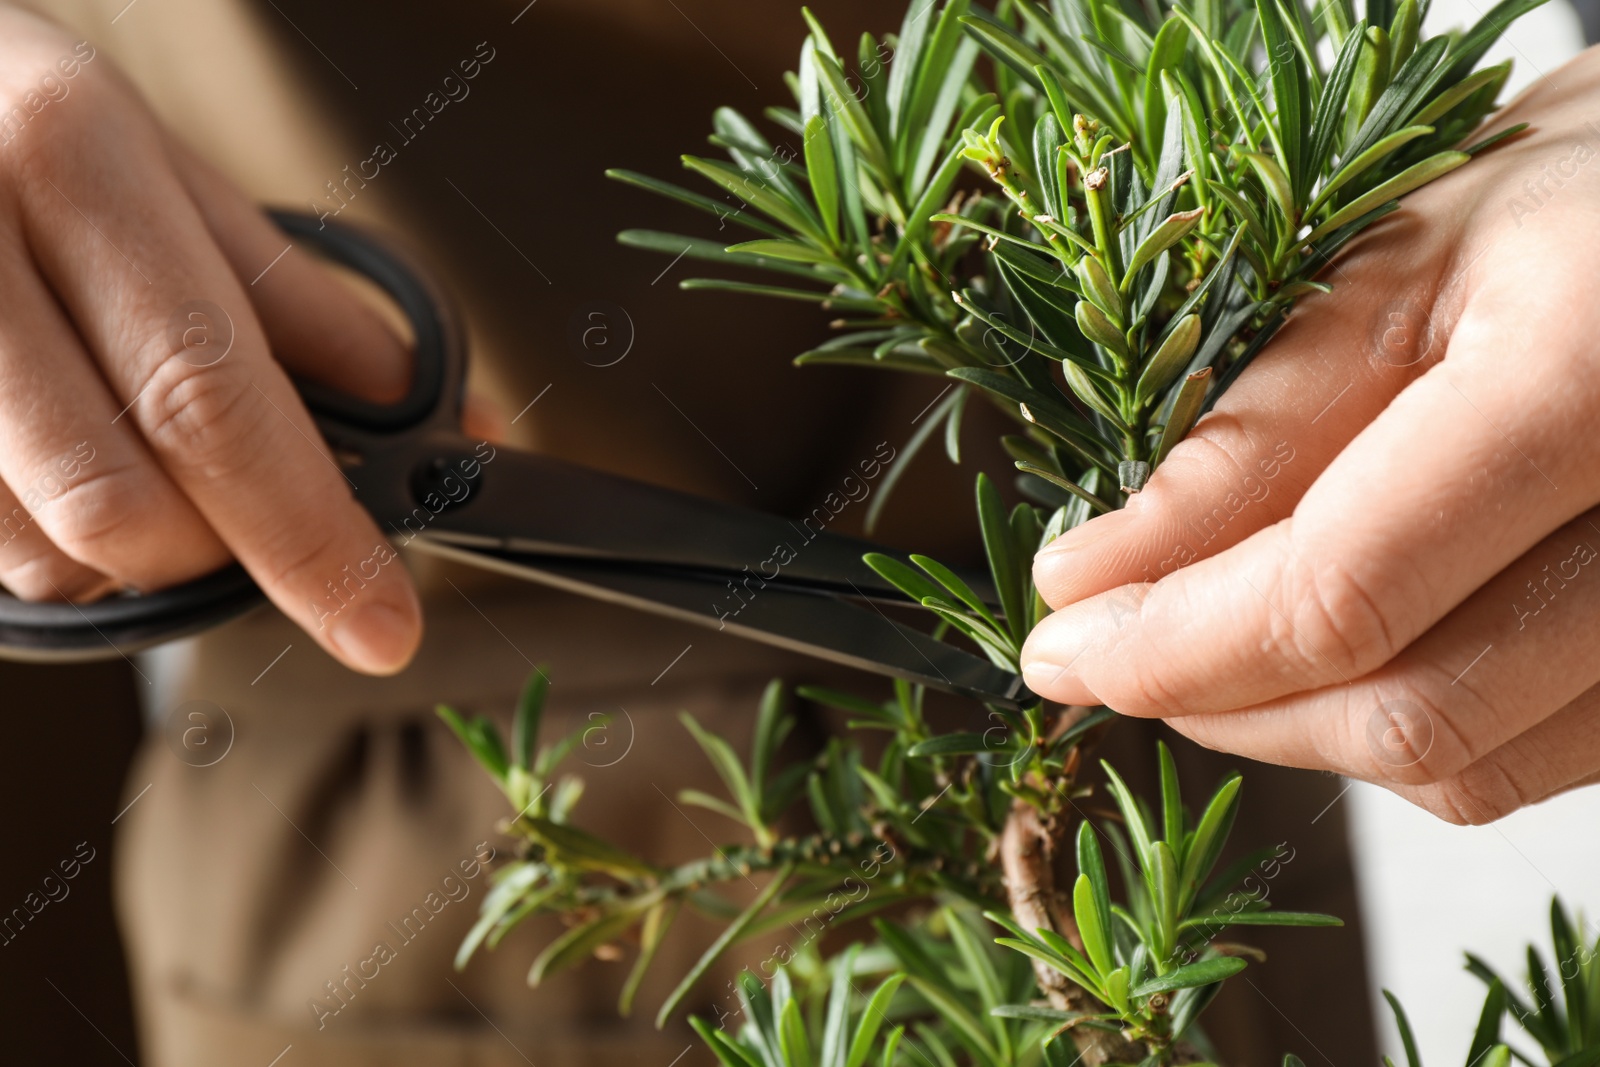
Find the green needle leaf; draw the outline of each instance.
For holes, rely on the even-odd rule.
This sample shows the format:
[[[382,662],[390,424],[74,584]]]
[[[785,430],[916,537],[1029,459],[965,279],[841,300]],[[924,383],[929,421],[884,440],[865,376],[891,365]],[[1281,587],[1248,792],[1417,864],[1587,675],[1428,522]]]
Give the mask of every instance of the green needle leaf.
[[[1248,965],[1244,959],[1236,957],[1217,957],[1178,968],[1164,975],[1153,978],[1130,989],[1129,994],[1131,998],[1145,998],[1155,994],[1208,985],[1221,981],[1244,969]]]
[[[817,264],[834,264],[836,260],[833,254],[823,249],[795,241],[766,239],[759,239],[728,246],[727,251],[734,254],[756,255],[776,259]]]
[[[1166,389],[1188,363],[1198,346],[1202,329],[1200,317],[1194,314],[1188,314],[1178,321],[1146,366],[1136,386],[1135,403],[1142,406]]]
[[[1158,741],[1158,758],[1163,819],[1162,824],[1163,837],[1173,850],[1175,860],[1181,864],[1187,853],[1185,841],[1185,819],[1176,765],[1170,750],[1164,741]]]
[[[744,932],[767,907],[787,883],[795,865],[789,863],[782,866],[749,906],[722,932],[668,997],[658,1012],[656,1019],[657,1030],[663,1028],[679,1004],[723,953],[742,936]]]
[[[839,63],[819,52],[813,58],[821,82],[832,103],[833,110],[843,124],[855,146],[863,153],[868,164],[876,170],[881,180],[888,182],[892,180],[893,170],[886,148],[869,114],[850,86]]]
[[[1023,588],[1026,578],[1021,568],[1031,567],[1032,545],[1022,552],[1012,544],[1009,521],[997,489],[987,475],[979,474],[976,484],[976,498],[982,536],[991,572],[1005,620],[1014,633],[1025,624],[1021,621],[1027,617]]]
[[[1313,230],[1301,243],[1310,245],[1345,224],[1446,174],[1467,162],[1471,157],[1467,152],[1445,151],[1416,164],[1341,208]]]
[[[1275,160],[1261,153],[1248,151],[1241,153],[1258,175],[1280,217],[1284,220],[1286,231],[1291,232],[1298,224],[1298,220],[1294,197],[1289,177]]]
[[[1405,128],[1383,138],[1356,158],[1341,166],[1329,180],[1308,211],[1314,212],[1337,191],[1407,143],[1434,132],[1434,128],[1426,125],[1417,125]]]
[[[762,1061],[750,1050],[737,1042],[724,1031],[713,1027],[708,1021],[697,1016],[691,1016],[688,1022],[717,1058],[722,1067],[764,1067]]]
[[[1344,925],[1343,921],[1335,916],[1318,913],[1267,910],[1269,911],[1243,911],[1225,914],[1217,913],[1188,920],[1183,923],[1183,927],[1219,929],[1226,926],[1285,926],[1308,927],[1340,927]]]
[[[863,1067],[871,1052],[873,1044],[882,1025],[888,1017],[887,1008],[907,976],[904,972],[897,972],[889,976],[872,994],[861,1017],[858,1030],[851,1042],[845,1067]]]
[[[657,869],[622,849],[592,834],[573,826],[524,813],[518,821],[527,823],[542,843],[561,854],[562,859],[574,865],[603,872],[624,879],[655,876],[660,873]]]
[[[723,279],[687,279],[679,283],[679,288],[686,291],[718,291],[774,297],[782,299],[822,304],[829,301],[829,293],[825,291],[809,291]]]
[[[1187,377],[1181,387],[1159,441],[1152,465],[1157,466],[1164,460],[1171,450],[1191,429],[1198,418],[1205,397],[1206,387],[1212,372],[1209,366]]]
[[[679,719],[699,745],[725,785],[739,810],[743,813],[743,821],[752,827],[761,825],[758,798],[733,747],[725,739],[701,727],[695,718],[687,712],[680,712]]]
[[[1388,1002],[1395,1017],[1396,1025],[1401,1037],[1407,1062],[1407,1067],[1422,1067],[1413,1033],[1407,1017],[1397,998],[1386,988],[1382,994]]]
[[[1455,107],[1486,85],[1504,81],[1511,71],[1512,61],[1508,59],[1499,64],[1476,71],[1437,97],[1411,119],[1412,125],[1428,125],[1443,117]]]
[[[619,999],[619,1014],[625,1017],[630,1016],[633,1003],[639,988],[671,926],[682,905],[681,901],[663,902],[650,909],[641,928],[639,953],[627,979]]]
[[[513,724],[512,747],[513,766],[526,770],[533,766],[533,752],[539,735],[543,710],[550,685],[548,675],[541,668],[536,667],[534,672],[528,679],[520,695]]]
[[[785,231],[747,212],[741,212],[739,200],[717,200],[652,177],[623,169],[609,169],[604,174],[609,178],[677,201],[724,220],[777,237],[787,236]]]
[[[1014,464],[1019,471],[1038,477],[1072,494],[1086,503],[1098,513],[1106,513],[1116,510],[1114,505],[1103,500],[1071,480],[1055,472],[1024,460],[1017,460]]]
[[[614,940],[639,919],[638,910],[625,910],[618,913],[608,914],[568,930],[546,947],[532,964],[528,976],[528,985],[539,986],[544,979],[588,958],[600,947]]]
[[[1203,207],[1192,210],[1174,213],[1162,221],[1136,249],[1128,264],[1123,283],[1124,288],[1130,285],[1140,270],[1169,248],[1176,244],[1193,231],[1205,214]]]
[[[797,232],[820,242],[823,238],[823,233],[809,212],[783,196],[761,177],[744,173],[727,164],[686,154],[682,159],[685,167],[707,178],[775,221]]]

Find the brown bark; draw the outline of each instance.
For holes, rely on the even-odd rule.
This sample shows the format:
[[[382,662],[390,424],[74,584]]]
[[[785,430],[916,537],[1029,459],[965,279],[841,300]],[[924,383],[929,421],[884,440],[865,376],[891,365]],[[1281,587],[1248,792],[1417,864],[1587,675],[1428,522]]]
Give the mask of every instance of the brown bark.
[[[1007,896],[1013,917],[1026,930],[1048,929],[1060,934],[1081,949],[1081,941],[1071,916],[1068,896],[1056,885],[1054,863],[1065,831],[1046,820],[1035,805],[1016,799],[1002,831],[999,850]],[[1145,1057],[1142,1049],[1115,1033],[1084,1027],[1069,1031],[1086,1067],[1100,1067],[1109,1062],[1137,1063]],[[1072,1012],[1091,1012],[1105,1009],[1084,990],[1041,961],[1032,961],[1037,983],[1054,1009]]]

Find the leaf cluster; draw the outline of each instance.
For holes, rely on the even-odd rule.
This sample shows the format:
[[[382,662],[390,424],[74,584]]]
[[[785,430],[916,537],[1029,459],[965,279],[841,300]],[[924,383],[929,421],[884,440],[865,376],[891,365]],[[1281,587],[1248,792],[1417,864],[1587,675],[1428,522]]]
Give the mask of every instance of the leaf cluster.
[[[482,945],[495,946],[528,916],[543,911],[561,914],[570,925],[533,960],[528,980],[535,985],[594,955],[614,956],[628,939],[638,947],[619,1005],[625,1014],[681,908],[688,907],[719,924],[722,930],[661,1006],[657,1020],[665,1020],[734,944],[771,931],[804,931],[776,957],[787,964],[825,931],[900,902],[946,899],[993,905],[1002,899],[996,874],[983,858],[1010,804],[1005,763],[974,759],[931,729],[923,716],[921,688],[901,683],[883,704],[824,689],[803,689],[805,696],[855,715],[853,726],[890,735],[870,764],[861,744],[835,737],[822,752],[784,761],[779,751],[796,722],[776,681],[763,694],[747,756],[685,713],[681,718],[724,786],[722,796],[690,788],[677,793],[676,803],[713,812],[735,824],[747,840],[718,844],[706,855],[670,866],[648,861],[573,822],[582,779],[556,772],[593,724],[544,746],[538,743],[548,682],[538,671],[518,703],[509,747],[488,717],[466,720],[448,707],[438,713],[517,807],[503,828],[522,841],[516,860],[497,868],[478,921],[457,952],[458,968]],[[767,879],[755,898],[741,906],[724,891]],[[785,832],[784,825],[806,815],[818,829],[811,833]]]
[[[1510,1067],[1511,1051],[1499,1038],[1506,1004],[1504,987],[1493,981],[1485,999],[1465,1063],[1465,1067]],[[1418,1046],[1407,1016],[1398,998],[1385,989],[1383,995],[1391,1008],[1402,1042],[1407,1067],[1422,1067]],[[1391,1057],[1384,1056],[1384,1067],[1395,1067]]]
[[[797,994],[787,971],[779,971],[768,985],[750,971],[743,971],[735,982],[743,1024],[735,1034],[696,1015],[689,1021],[723,1067],[784,1067],[789,1064],[814,1067],[892,1067],[905,1028],[891,1025],[882,1041],[880,1035],[888,1020],[887,1009],[906,976],[902,973],[889,974],[867,997],[856,996],[858,946],[833,964],[833,978],[819,1004],[808,1005]],[[858,1014],[853,1007],[857,998],[865,1001]]]
[[[1027,1064],[1068,1067],[1074,1057],[1040,1042],[1054,1023],[1004,1008],[1008,1000],[1022,997],[1032,986],[1030,970],[1017,954],[998,950],[984,939],[985,922],[968,908],[945,907],[912,926],[878,921],[879,942],[870,946],[855,944],[820,968],[786,968],[765,984],[753,972],[743,972],[735,982],[742,1024],[732,1033],[726,1013],[715,1022],[694,1016],[690,1022],[724,1067],[871,1067],[913,1064],[953,1067],[963,1063],[1000,1067]]]
[[[1558,898],[1551,899],[1550,918],[1553,959],[1549,965],[1535,944],[1526,946],[1527,981],[1521,994],[1480,958],[1469,953],[1466,967],[1494,990],[1501,990],[1504,1007],[1538,1045],[1550,1067],[1591,1067],[1600,1062],[1600,938],[1591,943],[1580,936],[1582,924],[1576,925]],[[1517,1050],[1516,1057],[1531,1066],[1537,1061]]]
[[[1054,931],[1026,931],[999,908],[1005,899],[988,860],[1011,804],[1060,802],[1072,768],[1044,768],[1058,786],[1048,797],[1034,789],[1039,777],[1014,773],[1018,759],[1040,760],[1035,744],[998,761],[994,742],[930,729],[919,688],[902,683],[883,704],[825,689],[803,689],[804,696],[852,714],[853,737],[833,738],[821,753],[785,763],[778,750],[794,725],[776,682],[764,694],[747,756],[685,715],[684,722],[726,788],[723,797],[686,789],[677,802],[712,811],[739,825],[750,842],[721,844],[708,856],[670,867],[643,859],[571,822],[582,783],[556,769],[581,740],[581,731],[541,747],[539,735],[548,683],[539,672],[519,700],[509,748],[488,718],[466,721],[448,708],[439,712],[519,808],[505,828],[523,841],[516,858],[496,871],[477,924],[460,947],[459,967],[483,944],[493,947],[530,914],[550,910],[567,918],[568,928],[539,951],[528,976],[535,984],[595,954],[615,958],[630,939],[637,947],[620,1006],[626,1013],[676,916],[687,906],[716,921],[722,930],[661,1006],[657,1022],[664,1022],[735,944],[769,931],[788,942],[775,960],[782,974],[815,955],[822,932],[895,904],[927,908],[914,926],[878,919],[874,951],[889,954],[908,983],[899,1003],[909,1014],[910,1040],[938,1062],[1004,1065],[1030,1061],[1045,1036],[1065,1023],[1120,1028],[1159,1049],[1172,1046],[1242,960],[1210,942],[1224,926],[1254,924],[1327,925],[1329,917],[1270,911],[1254,898],[1226,907],[1232,886],[1262,857],[1255,853],[1221,873],[1213,872],[1238,806],[1239,778],[1228,777],[1196,818],[1183,808],[1171,754],[1162,746],[1161,831],[1111,767],[1104,768],[1125,829],[1081,823],[1073,904],[1082,952]],[[1025,957],[1044,959],[1109,1007],[1071,1019],[1034,1004],[1034,977]],[[1125,902],[1115,905],[1097,834],[1111,841],[1121,865]],[[1111,713],[1102,710],[1053,736],[1065,753]],[[813,834],[786,833],[784,825],[802,805],[820,830]],[[779,1002],[772,1009],[779,1041],[801,1048]],[[755,897],[740,906],[722,890],[766,878]],[[978,907],[1011,935],[986,946]],[[888,736],[870,765],[859,738],[874,731]],[[720,1057],[743,1055],[720,1038],[707,1037]],[[747,1011],[754,1011],[760,996],[742,979]],[[780,1048],[756,1033],[740,1040],[766,1049]],[[812,1034],[807,1050],[832,1041]]]
[[[1497,139],[1456,147],[1493,109],[1510,65],[1474,69],[1507,24],[1542,0],[1503,0],[1464,34],[1422,38],[1419,0],[1369,0],[1360,19],[1351,0],[1201,0],[1191,6],[1166,0],[1005,0],[990,10],[964,0],[913,0],[897,35],[861,38],[852,55],[836,47],[813,17],[791,85],[796,107],[770,109],[766,116],[801,145],[775,144],[735,111],[718,110],[712,140],[728,160],[684,156],[685,166],[716,185],[722,200],[628,171],[610,175],[700,209],[759,235],[739,243],[629,230],[623,243],[786,276],[782,287],[728,279],[690,279],[684,289],[726,289],[816,302],[835,314],[836,337],[798,360],[867,365],[949,376],[962,383],[896,459],[902,467],[942,428],[953,460],[968,390],[977,390],[1014,416],[1019,430],[1005,439],[1027,491],[1044,504],[1083,500],[1098,511],[1115,506],[1118,490],[1135,493],[1202,412],[1273,334],[1297,299],[1329,288],[1319,275],[1340,248],[1409,192],[1453,170]]]
[[[992,913],[988,916],[1011,933],[998,942],[1044,963],[1084,989],[1109,1010],[1102,1013],[1054,1013],[1064,1029],[1095,1027],[1127,1033],[1158,1051],[1172,1047],[1220,990],[1222,981],[1245,968],[1244,947],[1213,943],[1216,932],[1235,925],[1336,926],[1340,921],[1328,915],[1270,910],[1263,896],[1225,907],[1241,880],[1272,850],[1253,853],[1211,878],[1237,812],[1241,779],[1237,774],[1225,777],[1196,820],[1182,803],[1175,765],[1167,746],[1159,744],[1162,812],[1158,823],[1110,765],[1102,763],[1127,836],[1112,823],[1100,828],[1087,819],[1080,823],[1076,843],[1078,874],[1072,893],[1073,918],[1083,949],[1051,929],[1026,930],[1009,915]],[[1115,904],[1099,840],[1102,835],[1113,848],[1121,869],[1127,904]]]

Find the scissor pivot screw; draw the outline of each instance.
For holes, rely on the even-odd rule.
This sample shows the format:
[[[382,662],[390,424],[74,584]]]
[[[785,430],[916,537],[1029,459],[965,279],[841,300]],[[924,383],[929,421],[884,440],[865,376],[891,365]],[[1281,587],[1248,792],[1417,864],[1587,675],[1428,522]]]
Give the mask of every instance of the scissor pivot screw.
[[[409,488],[415,501],[435,514],[464,505],[479,487],[482,476],[482,463],[472,455],[454,458],[438,457],[425,461],[414,468],[409,481]]]

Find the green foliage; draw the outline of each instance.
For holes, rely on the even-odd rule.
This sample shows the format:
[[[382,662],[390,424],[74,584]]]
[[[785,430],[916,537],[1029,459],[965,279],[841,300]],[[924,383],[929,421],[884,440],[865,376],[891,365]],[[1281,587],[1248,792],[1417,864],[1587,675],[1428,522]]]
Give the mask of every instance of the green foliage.
[[[1077,834],[1078,876],[1072,892],[1072,911],[1082,950],[1053,929],[1026,930],[1009,915],[989,912],[989,918],[1012,934],[997,941],[1043,963],[1091,994],[1109,1010],[1069,1017],[1072,1027],[1113,1026],[1161,1054],[1182,1036],[1227,978],[1246,967],[1239,945],[1220,949],[1210,941],[1219,930],[1232,925],[1342,926],[1330,915],[1269,910],[1265,898],[1235,893],[1239,876],[1235,867],[1208,883],[1227,837],[1239,802],[1240,776],[1225,778],[1196,820],[1183,807],[1172,754],[1160,744],[1162,819],[1158,828],[1109,764],[1103,764],[1128,837],[1083,820]],[[1124,871],[1125,904],[1112,904],[1111,884],[1098,839],[1102,836],[1116,849]]]
[[[981,861],[1004,819],[1010,766],[1020,755],[1001,741],[975,750],[939,742],[922,716],[923,691],[903,683],[885,704],[824,690],[805,690],[807,697],[859,715],[858,726],[891,734],[877,759],[868,763],[860,745],[836,739],[822,751],[785,763],[778,754],[795,721],[778,683],[769,686],[758,709],[750,755],[742,760],[731,744],[684,714],[683,721],[725,787],[724,797],[685,789],[676,801],[724,816],[752,840],[719,845],[705,856],[667,867],[649,862],[570,821],[583,790],[580,778],[556,772],[593,724],[545,746],[539,742],[547,684],[541,672],[530,683],[514,718],[513,736],[520,763],[508,764],[499,730],[485,716],[467,722],[447,707],[438,712],[518,807],[503,828],[522,842],[515,860],[497,869],[479,918],[456,958],[460,968],[482,944],[495,946],[526,917],[544,910],[574,919],[566,931],[541,950],[529,972],[534,985],[631,937],[640,945],[620,1006],[625,1013],[675,917],[686,906],[724,925],[721,933],[659,1009],[663,1021],[736,943],[776,930],[803,930],[802,945],[786,945],[776,958],[782,962],[826,931],[896,903],[942,899],[994,905],[1003,899],[995,872]],[[819,828],[814,834],[785,834],[778,827],[806,809]],[[722,891],[746,886],[758,877],[766,880],[753,902],[739,906]]]
[[[926,556],[914,555],[910,557],[921,574],[892,557],[870,552],[864,559],[880,575],[937,616],[941,623],[967,636],[997,665],[1017,673],[1021,648],[1031,630],[1049,610],[1032,585],[1032,559],[1037,550],[1088,514],[1080,504],[1071,511],[1059,508],[1051,522],[1042,524],[1037,508],[1024,503],[1007,512],[993,483],[982,473],[977,478],[977,508],[989,569],[998,597],[998,615],[954,572]]]
[[[1049,611],[1031,581],[1033,554],[1062,532],[1124,504],[1273,334],[1297,299],[1329,289],[1319,276],[1337,250],[1411,191],[1461,165],[1499,139],[1456,147],[1493,109],[1509,67],[1474,68],[1508,23],[1541,0],[1504,0],[1465,34],[1422,39],[1419,0],[1329,0],[1310,10],[1303,0],[1000,0],[991,11],[965,0],[913,0],[898,33],[839,49],[809,12],[789,108],[768,109],[776,140],[731,108],[716,111],[710,140],[727,158],[682,157],[714,196],[623,170],[609,176],[716,217],[710,238],[628,229],[622,243],[735,271],[764,271],[776,284],[714,276],[681,285],[817,303],[838,334],[796,361],[883,367],[948,378],[955,387],[934,405],[883,480],[869,518],[925,443],[941,436],[954,462],[969,398],[995,403],[1016,425],[1002,440],[1029,501],[1008,510],[995,483],[979,475],[976,506],[994,592],[992,602],[932,558],[868,556],[870,565],[935,617],[937,634],[970,642],[999,666],[1015,671],[1026,636]],[[722,783],[720,794],[685,789],[676,804],[713,813],[739,837],[685,863],[643,859],[572,822],[582,780],[556,772],[583,734],[540,745],[547,682],[540,671],[519,703],[509,747],[489,720],[439,713],[507,795],[518,854],[500,869],[456,964],[542,910],[564,916],[568,928],[537,953],[528,978],[535,984],[590,956],[617,958],[636,945],[619,1007],[626,1013],[679,912],[688,907],[720,929],[658,1010],[657,1024],[705,990],[705,977],[743,944],[776,937],[771,956],[736,980],[739,1023],[690,1021],[724,1067],[933,1067],[1195,1062],[1208,1047],[1195,1020],[1254,949],[1214,939],[1228,927],[1339,925],[1331,916],[1277,910],[1239,887],[1271,848],[1216,870],[1239,805],[1240,777],[1228,776],[1196,813],[1184,808],[1172,753],[1160,746],[1160,808],[1151,812],[1105,764],[1105,786],[1121,818],[1096,824],[1083,817],[1086,749],[1115,715],[1105,708],[978,708],[956,733],[931,726],[921,688],[899,682],[885,701],[807,687],[800,696],[848,715],[847,729],[815,750],[785,754],[795,721],[776,682],[762,697],[748,754],[685,714],[681,718]],[[1599,1067],[1600,975],[1589,952],[1556,996],[1533,950],[1530,1004],[1492,980],[1469,1067],[1508,1067],[1500,1022],[1508,1004],[1557,1067]],[[1049,862],[1014,870],[1074,839],[1078,872],[1064,913],[1028,930],[1018,901],[1057,900]],[[1575,959],[1576,941],[1557,907],[1556,955]],[[1404,1013],[1394,1004],[1410,1067],[1420,1067]],[[853,944],[825,961],[821,940],[839,931]],[[1042,835],[1019,853],[1018,832]]]
[[[1511,1049],[1500,1041],[1500,1031],[1505,1009],[1505,990],[1498,982],[1493,982],[1487,994],[1464,1067],[1510,1067]],[[1402,1041],[1408,1067],[1422,1067],[1417,1044],[1408,1019],[1398,999],[1389,990],[1384,990],[1383,995],[1390,1006]],[[1394,1067],[1393,1060],[1384,1056],[1385,1067]]]
[[[988,860],[1016,801],[1058,819],[1072,797],[1076,747],[1112,714],[1103,709],[1047,729],[1041,708],[997,723],[988,734],[934,733],[925,718],[923,691],[902,682],[882,704],[826,689],[802,688],[807,699],[848,712],[855,737],[833,739],[820,751],[785,762],[778,751],[795,724],[776,682],[763,695],[747,757],[685,715],[682,719],[726,789],[725,797],[685,790],[677,799],[733,821],[752,841],[718,844],[708,856],[670,867],[647,861],[571,822],[582,782],[557,771],[582,734],[540,743],[548,684],[542,672],[532,679],[514,715],[510,761],[496,725],[483,716],[467,723],[447,708],[439,712],[521,809],[503,828],[521,840],[515,859],[497,869],[478,922],[457,954],[458,968],[483,944],[493,947],[527,916],[544,910],[568,917],[570,926],[536,954],[528,978],[533,985],[597,954],[616,959],[628,941],[638,944],[619,1007],[626,1014],[674,919],[685,906],[721,924],[721,931],[658,1009],[660,1024],[703,987],[705,977],[737,944],[766,936],[780,942],[761,968],[771,987],[747,971],[738,983],[745,1025],[737,1038],[694,1021],[720,1060],[795,1065],[837,1059],[844,1030],[853,1028],[845,1052],[892,1064],[898,1050],[936,1062],[995,1065],[1072,1062],[1050,1044],[1060,1033],[1096,1027],[1120,1031],[1164,1057],[1243,959],[1210,943],[1216,932],[1233,925],[1330,925],[1330,917],[1268,910],[1263,899],[1234,892],[1242,873],[1261,858],[1214,873],[1238,804],[1239,778],[1227,778],[1195,818],[1183,807],[1171,754],[1161,746],[1162,790],[1159,831],[1113,770],[1104,768],[1129,844],[1114,824],[1079,823],[1073,916],[1083,952],[1054,930],[1025,931],[1007,914],[1004,888]],[[821,937],[890,905],[919,905],[912,924],[877,919],[875,946],[820,965]],[[1107,1008],[1070,1013],[1039,1005],[1031,957],[1060,970]],[[892,973],[869,1002],[873,1019],[855,1016],[848,974],[884,973]],[[790,1008],[792,981],[813,982],[824,971],[833,990],[824,1009]],[[1122,903],[1115,904],[1099,840],[1103,834],[1123,863]],[[782,831],[803,808],[820,829],[806,836]],[[864,731],[885,735],[873,761],[856,738]],[[727,894],[760,878],[762,888],[742,906]],[[978,908],[1011,935],[991,944]]]
[[[1513,1057],[1532,1067],[1594,1067],[1600,1063],[1600,941],[1590,943],[1578,934],[1584,928],[1581,919],[1576,926],[1558,898],[1553,898],[1549,909],[1554,965],[1549,967],[1536,945],[1526,947],[1528,978],[1521,989],[1507,982],[1478,956],[1467,953],[1467,969],[1487,985],[1487,991],[1467,1056],[1466,1067],[1509,1067]],[[1396,996],[1385,990],[1403,1045],[1407,1067],[1421,1067],[1418,1046],[1405,1013]],[[1543,1060],[1534,1058],[1502,1039],[1502,1027],[1508,1013],[1539,1046]],[[1386,1056],[1385,1067],[1395,1067]]]
[[[1541,0],[1506,0],[1460,37],[1419,37],[1419,4],[1371,1],[1361,21],[1351,0],[1308,6],[1301,0],[1204,0],[1200,3],[1006,0],[991,11],[963,0],[913,0],[898,35],[862,39],[855,58],[838,52],[814,18],[790,83],[796,106],[766,112],[800,147],[767,139],[742,115],[720,108],[712,139],[729,161],[684,156],[685,166],[718,187],[718,200],[624,170],[609,175],[717,215],[719,240],[626,230],[620,240],[655,251],[782,274],[783,286],[690,278],[684,289],[726,289],[812,301],[834,314],[838,336],[797,358],[949,375],[992,398],[1017,419],[1019,432],[1006,440],[1028,492],[1041,502],[1111,508],[1118,490],[1135,493],[1203,410],[1275,332],[1296,299],[1329,288],[1317,276],[1346,241],[1394,208],[1396,199],[1461,165],[1489,144],[1455,148],[1493,109],[1510,65],[1473,69],[1507,24]],[[955,439],[963,405],[952,397],[898,459],[907,464],[941,422]],[[759,236],[726,245],[729,222]]]
[[[756,718],[755,741],[748,766],[742,764],[727,741],[703,729],[686,711],[680,717],[718,773],[734,804],[693,789],[679,793],[680,802],[714,811],[749,829],[761,847],[770,847],[777,837],[773,822],[795,801],[805,783],[804,766],[796,764],[782,773],[775,773],[774,762],[777,750],[794,726],[794,718],[785,712],[783,687],[775,681],[766,688]]]
[[[894,1064],[946,1064],[964,1062],[1000,1067],[1040,1062],[1037,1048],[1049,1022],[1021,1015],[1013,1017],[988,1013],[1005,995],[1018,993],[1032,982],[1027,966],[1016,966],[1017,957],[985,946],[976,929],[983,920],[961,911],[944,908],[918,929],[880,923],[884,943],[868,949],[856,944],[825,965],[806,964],[779,970],[768,983],[746,970],[736,980],[737,1012],[719,1012],[717,1021],[691,1016],[691,1024],[724,1067],[876,1067]]]
[[[1537,947],[1530,944],[1526,949],[1527,979],[1521,991],[1505,981],[1478,956],[1467,954],[1467,969],[1494,988],[1503,990],[1506,1008],[1529,1036],[1539,1044],[1547,1063],[1555,1067],[1593,1067],[1600,1062],[1600,938],[1591,943],[1580,936],[1581,922],[1576,927],[1558,898],[1553,898],[1549,909],[1554,965],[1548,965]],[[1531,1064],[1535,1061],[1518,1052],[1518,1057]]]

